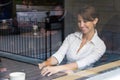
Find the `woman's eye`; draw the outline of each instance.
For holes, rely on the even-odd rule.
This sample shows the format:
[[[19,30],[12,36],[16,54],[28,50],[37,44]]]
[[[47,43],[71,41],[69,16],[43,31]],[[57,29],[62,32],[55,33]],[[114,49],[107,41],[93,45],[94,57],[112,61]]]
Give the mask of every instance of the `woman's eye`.
[[[81,23],[81,21],[78,21],[78,23]]]
[[[85,23],[89,21],[85,20],[83,22]]]

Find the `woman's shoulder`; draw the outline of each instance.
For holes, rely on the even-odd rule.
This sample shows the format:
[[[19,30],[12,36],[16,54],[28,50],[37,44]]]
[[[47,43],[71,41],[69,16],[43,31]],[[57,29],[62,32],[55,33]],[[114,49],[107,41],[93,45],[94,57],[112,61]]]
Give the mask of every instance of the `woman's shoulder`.
[[[73,32],[75,33],[71,33],[66,37],[69,38],[79,38],[81,33],[79,32]]]
[[[104,42],[97,34],[92,41],[93,41],[93,43],[97,46],[95,47],[99,47],[99,49],[102,45],[102,47],[106,47]]]
[[[81,34],[81,32],[73,32],[75,33],[71,33],[67,36],[74,37],[82,35]]]

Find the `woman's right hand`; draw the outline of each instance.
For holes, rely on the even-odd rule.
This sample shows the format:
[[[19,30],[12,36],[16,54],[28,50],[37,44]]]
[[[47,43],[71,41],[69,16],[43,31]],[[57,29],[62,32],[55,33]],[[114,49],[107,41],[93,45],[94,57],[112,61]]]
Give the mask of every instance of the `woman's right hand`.
[[[38,65],[40,70],[44,68],[43,67],[47,66],[46,65],[44,61],[43,63],[39,63]]]
[[[55,65],[59,62],[55,59],[57,58],[51,57],[42,63],[40,63],[38,64],[39,68],[39,69],[43,69],[43,67],[54,65]]]

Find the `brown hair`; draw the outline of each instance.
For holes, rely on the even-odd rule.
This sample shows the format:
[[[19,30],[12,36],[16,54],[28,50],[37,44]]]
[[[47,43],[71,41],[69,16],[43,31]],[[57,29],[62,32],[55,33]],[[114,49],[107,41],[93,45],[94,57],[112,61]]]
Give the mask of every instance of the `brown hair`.
[[[82,16],[83,19],[88,21],[92,21],[96,18],[98,18],[98,14],[96,10],[93,6],[87,5],[85,5],[81,7],[78,12],[78,15]]]

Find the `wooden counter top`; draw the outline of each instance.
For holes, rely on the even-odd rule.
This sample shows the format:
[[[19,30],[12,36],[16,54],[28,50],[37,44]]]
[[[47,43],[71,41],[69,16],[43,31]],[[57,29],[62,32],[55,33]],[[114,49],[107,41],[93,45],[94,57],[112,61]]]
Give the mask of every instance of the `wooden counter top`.
[[[69,74],[66,76],[60,77],[53,80],[74,80],[79,78],[86,77],[90,75],[93,75],[106,70],[116,67],[120,66],[120,60],[112,62],[96,67],[86,70],[81,71],[76,73]]]

